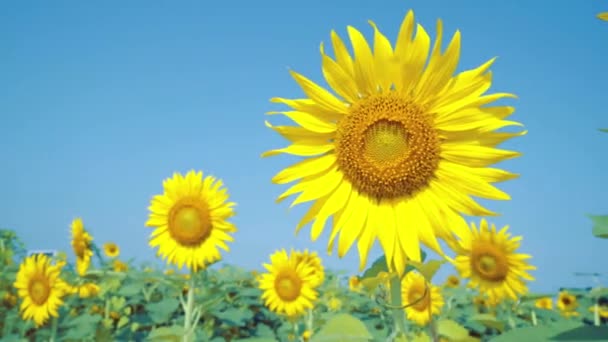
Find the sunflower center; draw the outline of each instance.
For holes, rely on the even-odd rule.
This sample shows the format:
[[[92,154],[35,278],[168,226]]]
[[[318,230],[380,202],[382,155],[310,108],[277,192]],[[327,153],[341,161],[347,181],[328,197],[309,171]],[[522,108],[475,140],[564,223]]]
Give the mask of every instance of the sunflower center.
[[[301,290],[302,286],[302,282],[297,275],[290,272],[286,272],[278,276],[275,281],[275,289],[279,297],[284,301],[290,302],[296,300],[300,295]]]
[[[418,105],[397,95],[390,94],[374,95],[364,99],[353,105],[348,115],[338,123],[335,145],[338,164],[344,175],[358,191],[378,200],[410,197],[427,187],[437,168],[440,156],[439,136],[433,125],[432,118]]]
[[[408,303],[410,304],[418,301],[416,304],[412,305],[412,308],[418,311],[423,311],[427,310],[430,303],[429,298],[430,297],[428,293],[425,294],[424,288],[419,288],[418,287],[411,289],[408,293]]]
[[[78,258],[84,258],[86,252],[90,247],[89,243],[87,242],[86,237],[82,237],[77,239],[73,242],[73,247],[75,254]]]
[[[47,280],[40,277],[32,279],[29,284],[29,294],[32,302],[39,306],[45,304],[50,294],[50,286]]]
[[[209,210],[207,204],[199,199],[193,198],[183,198],[174,205],[169,214],[169,231],[174,240],[179,244],[186,246],[197,246],[204,242],[210,235],[212,227]]]
[[[481,245],[474,249],[471,259],[472,267],[471,267],[478,276],[487,281],[494,282],[503,282],[507,277],[509,268],[507,260],[503,252],[496,250],[493,246],[485,245],[487,246]]]
[[[571,304],[572,303],[569,297],[565,297],[563,298],[562,299],[562,303],[567,306]]]

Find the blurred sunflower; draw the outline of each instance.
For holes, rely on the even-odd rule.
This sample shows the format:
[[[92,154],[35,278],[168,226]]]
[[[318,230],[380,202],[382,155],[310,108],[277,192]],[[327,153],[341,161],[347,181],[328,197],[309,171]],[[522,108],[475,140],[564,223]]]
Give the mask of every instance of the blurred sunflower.
[[[75,218],[72,222],[71,226],[72,236],[71,244],[76,257],[76,268],[77,272],[80,276],[84,276],[90,265],[93,253],[91,246],[93,239],[89,233],[85,229],[81,218]]]
[[[229,250],[226,242],[231,242],[234,238],[229,234],[236,231],[236,227],[227,220],[234,215],[233,207],[235,203],[227,202],[229,196],[221,181],[211,176],[204,177],[202,172],[189,171],[184,177],[178,173],[163,182],[164,193],[153,198],[151,202],[149,219],[145,225],[156,228],[151,235],[150,246],[159,248],[157,253],[179,268],[185,265],[192,271],[196,271],[214,262],[218,261],[221,257],[218,248]]]
[[[312,287],[318,287],[323,283],[324,279],[324,268],[321,259],[316,252],[309,252],[307,249],[302,252],[298,251],[293,251],[293,257],[297,263],[304,263],[311,267],[314,271],[314,279],[312,283]]]
[[[111,258],[115,258],[119,256],[120,254],[120,250],[117,244],[116,244],[112,242],[108,242],[103,245],[104,252],[107,257]]]
[[[357,276],[356,275],[349,277],[349,289],[354,292],[358,292],[360,291],[362,286],[360,280],[361,279]]]
[[[414,15],[411,10],[404,19],[394,49],[386,37],[370,22],[374,30],[373,52],[362,34],[349,25],[348,32],[354,53],[352,57],[339,35],[332,31],[331,37],[335,58],[329,57],[321,45],[322,69],[325,78],[335,95],[295,71],[290,73],[308,97],[303,99],[272,98],[272,102],[285,104],[294,110],[268,114],[283,114],[300,126],[275,126],[265,124],[291,142],[291,146],[266,152],[262,156],[271,156],[283,153],[307,158],[278,173],[272,180],[279,185],[299,181],[278,197],[278,201],[299,193],[291,206],[310,201],[314,203],[297,226],[296,231],[312,221],[311,236],[313,242],[320,236],[329,217],[333,216],[328,252],[332,250],[337,239],[338,256],[342,258],[357,240],[361,270],[365,267],[369,252],[376,238],[381,242],[390,270],[403,274],[407,259],[421,261],[420,242],[442,254],[436,237],[451,238],[452,232],[458,235],[466,233],[466,223],[460,214],[484,216],[495,214],[479,204],[470,196],[498,200],[509,200],[509,195],[490,184],[515,178],[515,174],[488,167],[495,163],[519,156],[517,152],[503,150],[496,147],[501,142],[526,133],[494,132],[502,127],[522,124],[504,120],[513,113],[514,108],[505,106],[487,106],[497,100],[516,96],[506,93],[483,95],[492,84],[492,75],[488,70],[493,63],[493,59],[474,69],[455,75],[460,53],[460,32],[456,32],[445,52],[441,52],[443,33],[441,20],[437,24],[437,38],[429,57],[430,37],[420,24],[414,37]]]
[[[17,290],[19,297],[23,300],[20,307],[21,315],[24,320],[33,320],[38,328],[48,320],[50,316],[58,317],[58,309],[63,303],[63,297],[67,293],[68,289],[65,282],[60,279],[61,266],[53,265],[50,258],[42,254],[37,254],[26,258],[21,264],[19,268],[14,286]]]
[[[274,312],[293,317],[303,313],[308,309],[312,308],[318,296],[313,284],[317,281],[314,268],[305,263],[297,263],[294,258],[290,258],[285,250],[280,250],[270,256],[271,263],[263,265],[269,272],[259,275],[259,287],[263,292],[262,297],[267,307]]]
[[[600,20],[607,21],[608,21],[608,12],[601,12],[603,13],[599,13],[597,16]]]
[[[460,279],[458,276],[454,275],[449,275],[446,280],[444,285],[447,287],[454,288],[460,286]]]
[[[535,307],[540,308],[538,309],[552,310],[553,308],[553,302],[552,298],[548,297],[543,297],[545,298],[540,298],[535,301]]]
[[[114,259],[116,260],[113,260],[113,270],[116,272],[126,272],[128,269],[128,265],[118,259]]]
[[[414,272],[408,272],[405,276],[402,282],[402,294],[404,303],[412,304],[405,309],[407,318],[412,321],[421,326],[426,325],[430,320],[430,314],[435,315],[439,314],[444,304],[444,300],[439,287],[431,284],[426,285],[426,280],[421,274]]]
[[[329,310],[334,312],[340,310],[342,306],[342,302],[339,298],[335,297],[331,297],[327,302],[327,306]]]
[[[87,298],[94,297],[98,295],[101,289],[100,288],[97,284],[91,283],[87,283],[77,286],[71,286],[69,292],[72,294],[76,294],[81,298]]]
[[[468,233],[463,235],[455,251],[458,254],[455,259],[455,266],[462,278],[470,278],[469,286],[478,288],[480,292],[486,294],[498,302],[505,298],[510,298],[516,300],[518,296],[527,293],[527,287],[523,280],[533,281],[535,279],[526,272],[537,268],[527,264],[526,259],[530,259],[529,255],[515,253],[520,245],[521,237],[512,237],[507,231],[508,225],[498,231],[493,223],[490,228],[486,220],[482,219],[478,231],[474,222]]]
[[[563,291],[559,293],[556,305],[563,315],[568,316],[575,316],[579,314],[575,311],[578,307],[578,301],[576,296],[566,291]]]
[[[608,305],[598,305],[598,313],[601,318],[608,319]],[[589,307],[588,311],[594,313],[596,309],[594,304],[594,306]]]

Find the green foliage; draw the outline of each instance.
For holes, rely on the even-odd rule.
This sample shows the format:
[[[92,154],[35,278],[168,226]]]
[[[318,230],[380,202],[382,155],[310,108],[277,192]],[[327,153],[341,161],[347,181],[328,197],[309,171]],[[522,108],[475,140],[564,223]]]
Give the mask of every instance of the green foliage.
[[[370,341],[374,338],[372,336],[363,322],[354,316],[346,314],[340,314],[335,316],[324,325],[318,333],[313,336],[312,342],[319,342],[323,341],[330,342]]]
[[[608,215],[601,216],[597,216],[589,215],[593,223],[593,228],[592,232],[595,237],[601,238],[608,239]]]

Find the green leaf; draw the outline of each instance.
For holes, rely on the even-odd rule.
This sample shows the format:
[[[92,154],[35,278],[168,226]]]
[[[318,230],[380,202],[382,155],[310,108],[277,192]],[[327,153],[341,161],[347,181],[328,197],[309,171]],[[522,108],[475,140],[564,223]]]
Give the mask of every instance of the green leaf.
[[[368,341],[373,339],[373,337],[368,330],[364,323],[356,317],[346,314],[338,314],[332,318],[322,327],[318,333],[313,335],[311,342],[338,342],[361,341]]]
[[[596,287],[592,289],[589,294],[592,298],[597,298],[601,297],[608,296],[608,288],[602,287]]]
[[[469,321],[481,324],[485,326],[485,327],[497,329],[500,332],[504,331],[505,324],[497,319],[497,318],[489,314],[478,314],[469,318]]]
[[[171,316],[177,309],[180,304],[178,300],[174,298],[165,298],[159,302],[146,305],[146,308],[150,317],[153,322],[158,324],[167,322]]]
[[[411,261],[408,261],[428,282],[432,282],[432,279],[437,272],[440,268],[447,261],[437,260],[430,260],[424,263],[419,263]]]
[[[594,340],[593,338],[586,338],[594,336],[593,334],[587,335],[579,335],[580,338],[556,338],[562,334],[574,331],[583,327],[580,323],[573,321],[561,321],[563,322],[546,325],[520,328],[510,330],[490,340],[492,342],[530,341],[582,341],[586,340],[590,341]],[[586,328],[599,328],[590,326]],[[601,330],[597,329],[596,331],[601,332]],[[602,341],[599,339],[595,339],[597,341]]]
[[[93,338],[97,330],[97,326],[101,319],[101,316],[95,316],[87,314],[83,314],[76,317],[70,320],[66,325],[70,328],[65,336],[61,336],[65,339],[72,340],[84,340],[88,339]]]
[[[230,308],[222,312],[218,312],[214,315],[219,319],[224,321],[228,321],[238,325],[243,325],[253,318],[253,313],[249,310],[241,310],[234,308]]]
[[[274,338],[262,337],[251,337],[253,338],[249,338],[234,340],[237,342],[274,342],[278,341]]]
[[[175,325],[174,326],[157,328],[151,331],[147,338],[148,341],[158,341],[156,342],[171,341],[179,342],[182,340],[184,333],[184,327]]]
[[[135,282],[124,286],[119,289],[118,294],[119,296],[130,297],[140,293],[142,290],[142,284],[137,282]]]
[[[365,271],[361,277],[362,279],[367,278],[373,278],[377,276],[381,272],[388,272],[385,255],[383,254],[375,260],[369,268]],[[423,250],[421,250],[421,262],[424,262],[426,258],[426,252]],[[408,264],[406,267],[405,274],[415,268]]]
[[[601,216],[597,216],[589,215],[588,216],[593,222],[593,227],[592,232],[595,237],[601,238],[608,239],[608,215]]]
[[[452,320],[447,319],[443,319],[436,322],[436,328],[439,335],[447,338],[451,341],[459,341],[465,339],[469,337],[469,331],[456,322]]]
[[[520,299],[520,300],[522,303],[526,302],[535,301],[539,299],[546,298],[552,298],[556,295],[548,293],[540,294],[531,293],[529,294],[523,295]]]

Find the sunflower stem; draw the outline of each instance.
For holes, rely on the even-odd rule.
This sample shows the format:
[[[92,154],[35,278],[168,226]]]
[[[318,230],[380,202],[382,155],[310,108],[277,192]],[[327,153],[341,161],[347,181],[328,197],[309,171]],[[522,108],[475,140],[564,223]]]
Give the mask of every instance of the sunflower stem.
[[[184,306],[182,302],[184,313],[184,329],[183,342],[193,342],[194,322],[193,318],[194,310],[194,297],[195,277],[195,273],[191,271],[190,278],[188,283],[189,289],[188,287],[187,299]]]
[[[531,313],[531,317],[533,326],[537,326],[538,323],[537,318],[535,311],[536,310],[532,310]]]
[[[402,301],[401,282],[401,278],[398,274],[393,274],[390,279],[390,297],[392,309],[395,333],[396,338],[401,332],[404,337],[406,333],[405,315],[403,309],[401,308],[403,305]]]
[[[599,301],[596,301],[595,305],[594,306],[594,325],[596,326],[600,326],[600,322],[599,307]]]
[[[49,342],[55,342],[56,337],[58,328],[58,317],[53,317],[52,319],[51,328],[51,332],[49,340]]]
[[[306,323],[307,331],[308,329],[311,333],[313,330],[313,310],[309,308]]]

